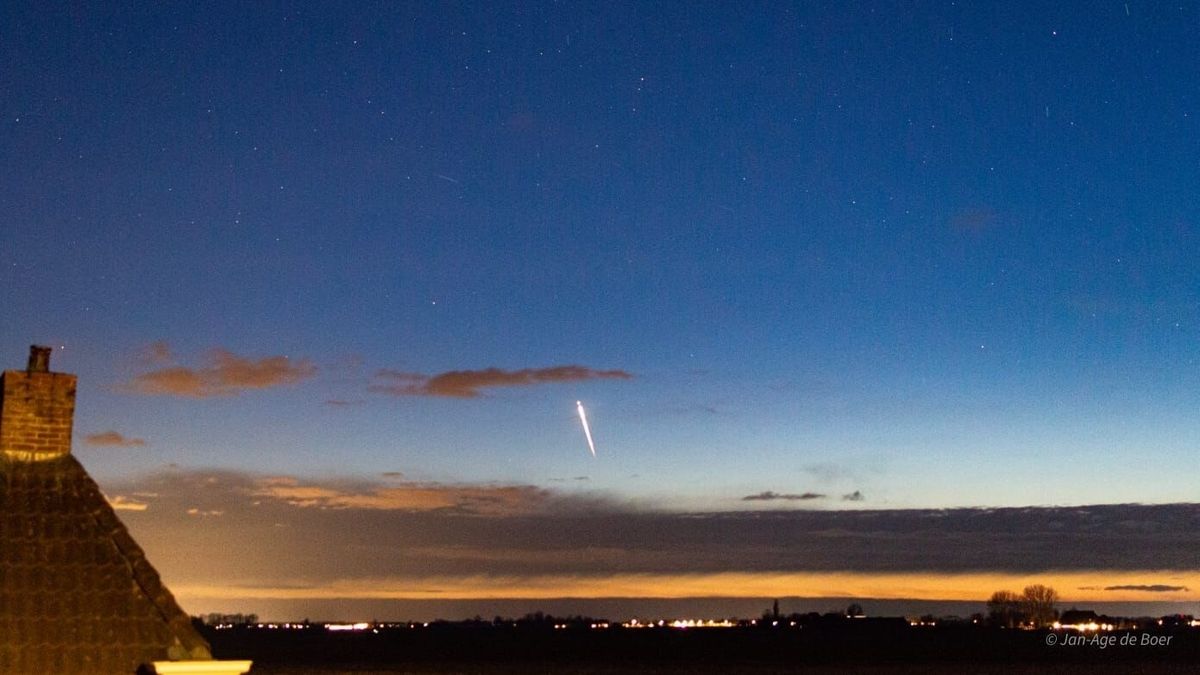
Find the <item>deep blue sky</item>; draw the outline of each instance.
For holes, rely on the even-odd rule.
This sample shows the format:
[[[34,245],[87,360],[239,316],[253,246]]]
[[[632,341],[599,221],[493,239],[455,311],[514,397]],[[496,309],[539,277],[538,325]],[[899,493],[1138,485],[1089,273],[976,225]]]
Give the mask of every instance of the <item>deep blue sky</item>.
[[[786,506],[958,506],[1191,501],[1195,496],[1200,320],[1198,8],[1190,3],[862,3],[744,5],[532,3],[514,8],[440,4],[192,3],[57,8],[6,2],[0,11],[0,301],[5,365],[19,368],[29,341],[63,344],[54,366],[81,375],[78,452],[92,472],[111,481],[167,465],[318,477],[368,477],[394,470],[420,482],[521,484],[618,496],[673,508],[744,508],[743,495],[821,493],[825,499],[779,501]],[[488,388],[476,400],[369,392],[380,368],[431,376],[451,370],[538,369],[564,365],[623,370],[634,377]],[[214,348],[252,361],[282,355],[316,368],[292,382],[197,397],[153,396],[135,378],[166,367],[204,368]],[[590,459],[574,415],[577,398],[590,408],[600,457]],[[109,430],[146,442],[139,448],[89,447],[84,436]],[[165,341],[174,360],[145,358],[154,341]]]

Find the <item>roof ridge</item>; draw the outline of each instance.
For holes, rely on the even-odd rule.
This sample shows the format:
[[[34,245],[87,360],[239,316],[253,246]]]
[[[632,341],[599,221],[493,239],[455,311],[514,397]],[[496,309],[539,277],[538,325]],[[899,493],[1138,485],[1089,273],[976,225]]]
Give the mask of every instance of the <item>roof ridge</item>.
[[[144,551],[130,535],[126,526],[119,518],[99,486],[82,465],[74,456],[68,455],[64,459],[70,462],[78,473],[84,487],[92,493],[86,497],[97,506],[89,515],[117,550],[122,560],[129,570],[134,583],[162,619],[170,628],[173,636],[185,651],[176,658],[210,659],[211,653],[209,645],[192,625],[190,618],[178,604],[174,597],[161,581],[161,577],[146,556]]]
[[[0,672],[96,675],[134,672],[140,665],[163,660],[207,660],[213,658],[207,642],[182,609],[97,484],[78,460],[69,455],[30,463],[0,457],[0,637]]]

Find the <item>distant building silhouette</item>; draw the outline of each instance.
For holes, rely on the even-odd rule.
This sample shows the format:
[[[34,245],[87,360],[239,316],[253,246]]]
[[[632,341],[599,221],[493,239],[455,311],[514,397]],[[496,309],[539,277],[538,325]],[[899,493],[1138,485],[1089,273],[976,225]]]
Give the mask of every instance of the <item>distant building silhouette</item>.
[[[209,646],[176,602],[95,483],[70,452],[77,377],[49,371],[50,348],[34,346],[25,371],[9,370],[0,375],[0,672],[8,674],[125,675],[153,671],[155,661],[204,661],[209,670],[188,672],[239,673],[249,668],[249,662],[212,662]],[[164,664],[158,672],[171,672],[171,664]]]
[[[1060,623],[1064,625],[1083,625],[1092,622],[1098,622],[1101,618],[1097,613],[1091,610],[1080,610],[1072,609],[1063,612],[1060,618]]]

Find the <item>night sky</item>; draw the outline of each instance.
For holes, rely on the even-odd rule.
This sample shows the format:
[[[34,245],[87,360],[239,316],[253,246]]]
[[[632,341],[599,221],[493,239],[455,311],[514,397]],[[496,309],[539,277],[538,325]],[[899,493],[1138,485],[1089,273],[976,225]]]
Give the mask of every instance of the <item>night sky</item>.
[[[527,597],[707,594],[733,586],[747,594],[985,599],[997,584],[1056,580],[1064,597],[1198,601],[1200,408],[1200,5],[1108,1],[1079,3],[595,3],[104,3],[94,6],[0,4],[0,343],[5,368],[21,368],[28,343],[55,345],[52,368],[81,376],[74,448],[188,608],[246,609],[283,597],[300,613],[306,599],[426,597]],[[832,561],[810,538],[836,530],[854,555]],[[930,518],[961,534],[943,554],[913,557],[943,541]],[[177,551],[198,540],[220,560],[205,566]],[[575,402],[587,407],[598,455],[589,454]]]

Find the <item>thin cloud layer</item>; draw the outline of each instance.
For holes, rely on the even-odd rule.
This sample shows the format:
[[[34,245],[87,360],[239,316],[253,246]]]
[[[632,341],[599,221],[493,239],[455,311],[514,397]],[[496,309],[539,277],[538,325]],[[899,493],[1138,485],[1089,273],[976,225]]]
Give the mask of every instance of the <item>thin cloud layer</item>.
[[[269,600],[301,601],[303,606],[312,606],[313,601],[345,601],[348,607],[366,607],[365,601],[430,600],[463,600],[462,615],[478,614],[482,599],[520,599],[563,600],[577,606],[580,601],[614,600],[619,617],[650,598],[675,598],[701,600],[720,598],[754,598],[749,611],[760,611],[762,599],[792,594],[805,598],[873,599],[872,608],[880,606],[879,599],[904,600],[910,607],[913,600],[973,602],[982,611],[990,589],[1046,583],[1058,588],[1070,588],[1081,582],[1090,581],[1106,574],[1091,571],[1020,574],[990,572],[948,575],[917,573],[789,572],[618,575],[598,574],[427,576],[415,577],[398,575],[274,584],[170,584],[181,597],[223,601],[218,606],[234,601],[260,603]],[[1085,591],[1064,597],[1063,604],[1096,601],[1146,601],[1144,596]],[[1154,602],[1191,603],[1186,596],[1153,597]],[[394,604],[384,612],[395,612],[398,606]],[[1186,575],[1191,580],[1200,576],[1193,572]],[[375,611],[365,616],[380,616]],[[541,601],[534,606],[546,608]]]
[[[144,511],[149,507],[147,502],[122,495],[115,495],[112,497],[106,497],[109,504],[114,510],[139,511]]]
[[[523,485],[456,485],[410,482],[386,485],[368,484],[355,486],[306,483],[292,477],[272,477],[258,480],[250,494],[254,496],[278,500],[297,507],[323,509],[346,509],[421,512],[433,511],[475,515],[515,515],[536,511],[548,500],[549,493],[536,487]]]
[[[554,367],[511,370],[492,368],[476,370],[450,371],[434,375],[427,375],[383,369],[377,372],[375,380],[369,387],[369,391],[397,396],[425,396],[459,398],[477,398],[483,394],[482,390],[499,387],[531,386],[542,384],[580,381],[598,379],[632,379],[634,375],[622,370],[599,370],[577,365],[563,365]]]
[[[997,577],[996,585],[978,589],[980,601],[1013,578],[1047,581],[1089,596],[1188,599],[1200,569],[1194,554],[1200,523],[1200,504],[1117,505],[1041,508],[918,510],[812,510],[701,512],[682,513],[634,508],[601,496],[521,485],[423,483],[403,480],[331,480],[225,472],[175,470],[104,488],[112,495],[159,495],[152,499],[112,498],[115,504],[150,503],[147,510],[122,512],[124,519],[173,589],[177,581],[196,585],[263,586],[362,584],[362,593],[372,592],[365,579],[400,578],[407,589],[434,577],[457,587],[500,588],[507,578],[532,586],[551,579],[559,593],[575,578],[582,594],[592,579],[611,579],[615,585],[734,574],[748,581],[811,575],[832,584],[843,575],[855,576],[857,585],[884,575],[915,575],[924,579]],[[937,597],[931,587],[882,589],[903,597]],[[824,593],[837,596],[843,588],[829,586]],[[197,517],[220,511],[221,517]]]
[[[248,390],[258,390],[296,384],[316,375],[316,366],[307,359],[292,360],[286,356],[275,356],[258,359],[241,357],[223,349],[216,349],[209,352],[206,365],[201,367],[171,366],[141,374],[125,385],[124,389],[138,394],[202,398],[233,396]]]
[[[123,447],[127,448],[138,447],[144,447],[146,443],[145,439],[131,437],[127,437],[115,431],[110,430],[86,435],[84,439],[85,443],[92,446],[109,447]]]
[[[824,499],[826,495],[818,493],[808,492],[796,494],[788,493],[779,493],[772,491],[765,491],[760,493],[745,496],[740,499],[743,501],[804,501]]]
[[[1107,586],[1102,590],[1109,591],[1136,591],[1154,593],[1161,593],[1184,592],[1191,590],[1187,586],[1183,586],[1159,584],[1127,584],[1125,585],[1117,585]]]

